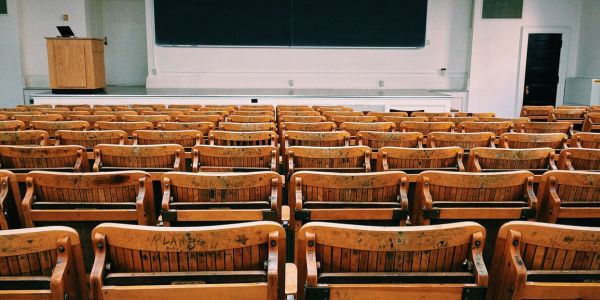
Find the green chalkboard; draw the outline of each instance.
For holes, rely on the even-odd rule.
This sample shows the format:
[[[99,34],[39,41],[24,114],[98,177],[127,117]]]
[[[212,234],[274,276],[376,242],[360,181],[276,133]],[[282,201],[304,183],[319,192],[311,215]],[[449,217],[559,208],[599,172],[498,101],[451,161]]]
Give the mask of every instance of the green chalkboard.
[[[7,14],[7,0],[0,0],[0,14]]]
[[[523,8],[523,0],[484,0],[483,5],[483,10],[482,17],[485,19],[518,19],[522,18]]]

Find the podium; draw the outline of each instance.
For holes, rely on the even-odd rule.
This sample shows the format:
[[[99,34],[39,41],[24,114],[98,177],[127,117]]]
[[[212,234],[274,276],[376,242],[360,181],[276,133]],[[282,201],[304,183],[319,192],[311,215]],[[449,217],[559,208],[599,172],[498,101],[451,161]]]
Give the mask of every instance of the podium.
[[[92,38],[72,38],[50,37],[46,39],[47,43],[50,86],[54,93],[83,93],[103,91],[106,86],[105,80],[104,57],[104,47],[103,40]]]

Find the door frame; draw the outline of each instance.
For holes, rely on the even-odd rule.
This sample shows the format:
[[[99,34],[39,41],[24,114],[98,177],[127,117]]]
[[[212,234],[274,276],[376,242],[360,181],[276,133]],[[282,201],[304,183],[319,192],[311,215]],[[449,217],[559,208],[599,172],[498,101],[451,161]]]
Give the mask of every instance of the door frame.
[[[524,26],[521,29],[521,37],[519,61],[519,69],[517,79],[517,93],[516,97],[517,101],[515,115],[519,117],[523,104],[523,98],[526,72],[527,54],[529,39],[529,35],[538,33],[545,34],[562,34],[562,46],[560,56],[559,70],[558,72],[559,80],[557,88],[556,106],[563,105],[564,101],[564,96],[566,77],[568,65],[570,40],[571,30],[571,26],[538,26],[534,27]]]

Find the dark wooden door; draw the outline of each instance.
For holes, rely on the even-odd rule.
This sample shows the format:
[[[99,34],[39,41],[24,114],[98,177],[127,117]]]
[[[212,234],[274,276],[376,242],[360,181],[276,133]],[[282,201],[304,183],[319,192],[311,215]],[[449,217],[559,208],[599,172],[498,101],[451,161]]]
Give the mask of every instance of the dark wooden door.
[[[562,45],[562,34],[530,34],[528,39],[529,41],[527,53],[525,83],[523,105],[556,105],[557,88],[559,80],[559,75],[560,56]]]

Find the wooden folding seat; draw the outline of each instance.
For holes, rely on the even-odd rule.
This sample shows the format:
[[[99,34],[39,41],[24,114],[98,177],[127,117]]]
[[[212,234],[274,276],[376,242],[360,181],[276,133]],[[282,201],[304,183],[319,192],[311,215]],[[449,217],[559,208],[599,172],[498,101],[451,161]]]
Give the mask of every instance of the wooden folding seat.
[[[521,124],[528,123],[532,120],[526,117],[512,118],[502,118],[494,117],[492,118],[479,118],[479,122],[503,122],[508,121],[513,123],[513,127],[515,131],[520,131],[521,125]]]
[[[464,133],[442,132],[433,132],[427,138],[427,143],[429,148],[444,147],[460,147],[467,151],[470,149],[477,147],[488,147],[495,148],[495,133],[490,132],[472,133]]]
[[[282,226],[274,222],[264,221],[237,224],[197,227],[153,227],[133,225],[103,224],[94,229],[92,236],[96,258],[90,277],[93,300],[98,300],[145,298],[160,299],[218,299],[222,300],[253,299],[263,299],[276,300],[285,298],[285,232]]]
[[[163,131],[184,130],[197,130],[201,132],[203,136],[208,136],[208,133],[215,128],[214,123],[210,122],[159,122],[158,125],[158,129]]]
[[[112,122],[98,121],[95,126],[97,130],[121,130],[126,132],[128,137],[132,136],[134,131],[139,130],[150,130],[154,129],[154,125],[150,122]]]
[[[439,226],[393,227],[350,225],[320,222],[311,222],[301,229],[296,240],[296,253],[298,269],[298,299],[329,299],[333,300],[386,299],[481,299],[485,293],[488,280],[488,274],[482,255],[486,233],[485,227],[473,222],[464,222]]]
[[[337,106],[313,106],[313,108],[322,113],[325,111],[354,111],[354,109],[347,107],[339,105]]]
[[[0,114],[0,121],[4,121],[8,120],[8,117],[5,115]]]
[[[6,230],[0,231],[0,269],[0,299],[88,299],[88,290],[82,256],[82,250],[79,236],[72,228],[57,226],[52,227]]]
[[[600,149],[573,148],[569,148],[561,151],[559,159],[558,168],[561,170],[574,170],[589,171],[593,170],[596,171],[600,171]]]
[[[161,108],[157,110],[157,112],[162,113],[173,113],[177,114],[181,113],[182,114],[187,114],[192,111],[195,111],[195,109],[191,108],[183,108],[185,107],[178,108],[173,108],[169,106],[168,108]]]
[[[172,144],[176,144],[186,148],[190,148],[204,143],[204,138],[201,132],[196,130],[165,131],[157,130],[138,130],[133,133],[133,145],[149,145]]]
[[[30,129],[30,123],[33,121],[61,121],[64,119],[61,115],[55,114],[45,114],[41,115],[15,115],[13,116],[15,120],[18,120],[24,122],[26,129]]]
[[[467,117],[486,118],[491,118],[496,117],[496,114],[493,112],[484,112],[476,113],[460,112],[456,112],[455,114],[454,112],[454,117]]]
[[[573,124],[570,122],[532,122],[526,123],[521,124],[521,132],[524,133],[564,133],[569,136],[573,136]]]
[[[131,108],[151,108],[152,110],[156,110],[164,108],[166,108],[166,105],[164,104],[133,104],[132,103]]]
[[[32,121],[30,124],[30,128],[33,130],[42,130],[47,132],[50,138],[54,138],[57,130],[63,130],[84,131],[90,129],[90,124],[85,121]]]
[[[93,109],[94,108],[109,108],[109,109],[114,111],[125,110],[129,109],[129,106],[127,105],[94,105]]]
[[[513,126],[512,122],[505,121],[503,122],[464,122],[459,124],[457,128],[459,132],[468,133],[493,132],[497,137],[504,133],[513,132]]]
[[[251,110],[258,111],[274,111],[275,109],[273,105],[240,105],[238,110],[243,111],[253,111]]]
[[[303,146],[326,147],[339,147],[350,146],[350,133],[343,131],[317,132],[295,131],[285,131],[283,139],[284,153],[286,148],[293,146]]]
[[[44,170],[61,171],[78,172],[89,171],[89,165],[85,149],[80,146],[47,146],[39,147],[17,146],[0,146],[0,167],[16,173],[26,173],[32,170]]]
[[[270,122],[274,124],[275,120],[274,116],[269,115],[255,116],[253,116],[233,115],[229,115],[226,120],[229,122],[242,123],[265,123]]]
[[[0,214],[0,231],[10,229],[20,228],[23,223],[22,206],[21,193],[17,181],[17,177],[11,171],[0,170],[0,211],[3,211]]]
[[[528,117],[533,122],[548,122],[550,113],[554,107],[552,106],[523,106],[521,110],[520,117]]]
[[[52,108],[52,105],[48,104],[39,104],[35,105],[31,104],[29,105],[18,105],[15,107],[19,108],[23,108],[27,110],[31,110],[33,108]]]
[[[473,148],[469,154],[467,169],[470,172],[483,172],[498,171],[521,170],[527,170],[535,174],[542,174],[547,171],[557,169],[554,159],[554,149],[550,148],[526,149],[506,149],[484,148]]]
[[[191,111],[186,114],[186,115],[190,115],[194,116],[196,115],[200,116],[205,115],[217,115],[222,116],[224,117],[229,115],[230,113],[230,111],[226,110],[200,110],[196,111]]]
[[[454,115],[450,112],[428,112],[416,111],[411,113],[411,117],[426,117],[429,119],[433,118],[434,117],[451,117]]]
[[[93,107],[93,108],[86,110],[88,111],[92,113],[92,114],[96,114],[98,112],[102,112],[110,111],[114,110],[110,107],[96,106]],[[83,110],[83,109],[78,107],[73,110]]]
[[[570,141],[570,143],[569,147],[576,148],[587,148],[600,149],[600,133],[577,133],[575,134],[574,134]]]
[[[406,122],[428,122],[430,118],[424,117],[408,117],[388,116],[384,116],[382,119],[383,122],[394,122],[396,130],[401,131],[401,123]]]
[[[549,116],[549,122],[571,122],[579,130],[581,129],[584,123],[587,114],[587,110],[583,109],[553,109]]]
[[[341,123],[354,121],[355,122],[375,122],[379,119],[374,116],[364,116],[362,112],[350,111],[335,111],[333,112],[327,111],[323,112],[323,116],[326,116],[328,120],[334,122],[339,126]]]
[[[582,127],[582,131],[585,132],[600,132],[600,112],[595,112],[591,113],[587,113],[586,118]]]
[[[318,112],[313,110],[304,110],[294,111],[290,111],[284,110],[286,111],[278,111],[277,114],[278,117],[287,116],[320,116],[322,115]]]
[[[78,131],[60,130],[56,132],[55,141],[55,146],[68,145],[78,145],[84,147],[88,151],[92,151],[95,146],[99,144],[110,144],[123,145],[127,143],[128,136],[126,132],[121,130],[106,130],[84,131]]]
[[[424,170],[434,170],[465,171],[463,160],[464,150],[458,147],[450,147],[429,149],[415,148],[385,147],[381,147],[377,153],[377,157],[376,170],[380,172],[383,171],[402,171],[413,174],[418,173]]]
[[[311,106],[307,105],[276,105],[275,108],[279,111],[314,111],[314,110]]]
[[[8,120],[14,120],[14,116],[17,115],[41,115],[42,113],[43,112],[35,111],[8,111],[0,110],[0,113],[8,118]]]
[[[211,122],[214,124],[215,128],[217,127],[219,123],[223,121],[223,116],[219,115],[181,115],[176,118],[177,123],[178,122]]]
[[[89,128],[95,128],[97,122],[114,122],[118,121],[118,117],[115,115],[110,114],[112,115],[73,115],[69,117],[69,120],[76,121],[84,121],[88,123],[89,124]]]
[[[407,117],[409,116],[407,112],[377,112],[371,111],[367,113],[367,116],[373,116],[377,117],[379,122],[383,121],[383,118],[386,117],[392,116],[401,117]]]
[[[587,112],[590,108],[589,106],[581,105],[564,105],[556,107],[556,109],[582,109],[586,111]]]
[[[169,104],[168,107],[170,109],[186,109],[197,110],[203,106],[199,104]]]
[[[295,172],[304,171],[352,172],[371,172],[371,167],[370,160],[371,152],[370,148],[365,146],[333,147],[318,147],[296,146],[286,148],[284,164],[286,168],[288,176],[291,177]]]
[[[278,171],[278,159],[277,148],[273,146],[221,146],[202,145],[192,148],[192,168],[193,172],[238,172],[261,171]]]
[[[40,130],[30,130],[26,131],[0,131],[0,145],[28,146],[50,146],[48,134],[46,131]]]
[[[568,142],[568,136],[563,133],[539,133],[535,134],[531,133],[505,133],[500,136],[499,147],[510,149],[524,149],[539,148],[566,149]]]
[[[55,109],[51,110],[48,110],[43,113],[48,114],[57,114],[62,116],[63,118],[63,120],[68,120],[70,116],[75,115],[89,115],[93,114],[89,111],[83,111],[77,110],[79,111],[58,110],[53,110]]]
[[[374,152],[383,147],[394,147],[417,148],[422,148],[423,135],[421,133],[405,132],[387,132],[365,131],[359,131],[356,135],[357,145],[370,147]]]
[[[167,115],[126,115],[121,118],[125,122],[149,122],[153,124],[153,128],[157,128],[158,123],[161,122],[167,122],[171,120],[171,117]]]
[[[66,108],[70,110],[73,110],[73,108],[80,107],[91,108],[91,105],[87,104],[57,104],[56,103],[55,108]]]
[[[457,127],[460,123],[465,122],[478,122],[480,118],[476,117],[432,117],[431,120],[433,122],[451,122],[455,124]]]
[[[117,117],[117,120],[115,121],[122,121],[123,116],[128,115],[137,115],[139,114],[135,111],[129,110],[124,110],[122,111],[100,111],[95,113],[94,115],[112,115]]]
[[[21,121],[15,120],[10,120],[6,121],[0,121],[0,131],[20,131],[25,130],[25,123]]]
[[[487,299],[596,299],[600,293],[600,289],[598,265],[598,258],[600,254],[600,233],[598,228],[571,226],[530,222],[510,222],[500,228],[496,242],[490,272],[491,274]]]
[[[219,124],[219,130],[224,131],[236,131],[240,132],[259,131],[275,131],[275,123],[241,123],[227,122],[223,122]]]
[[[359,131],[383,132],[391,132],[395,131],[395,122],[374,122],[370,123],[366,122],[345,122],[341,124],[341,129],[351,134],[352,137],[356,136]]]
[[[324,116],[293,116],[288,115],[284,116],[280,116],[278,120],[279,120],[279,124],[291,122],[294,123],[310,123],[327,122],[327,118]]]
[[[282,122],[281,127],[282,131],[306,131],[319,132],[334,131],[338,127],[332,122],[314,122],[316,123],[308,122]]]
[[[142,111],[140,115],[145,116],[160,116],[158,115],[165,116],[169,116],[171,120],[172,119],[176,119],[176,117],[181,115],[185,115],[185,112],[183,111],[176,111],[172,110],[170,111]]]
[[[27,111],[27,109],[23,107],[2,107],[1,106],[0,111],[4,111],[19,112]]]
[[[216,111],[225,112],[225,115],[227,115],[234,111],[238,110],[237,106],[206,106],[197,110],[197,112],[206,111]]]
[[[417,122],[408,121],[400,123],[398,130],[404,132],[417,132],[421,133],[425,136],[427,136],[431,133],[436,132],[453,132],[455,127],[454,123],[450,122]]]
[[[282,193],[283,179],[278,173],[270,171],[247,173],[196,173],[170,172],[162,176],[163,188],[162,209],[161,214],[164,226],[180,226],[205,225],[216,222],[228,222],[269,221],[281,222]]]
[[[252,110],[239,110],[231,113],[231,116],[235,115],[244,116],[274,116],[276,112],[272,111]]]
[[[127,170],[139,170],[151,172],[185,171],[185,152],[182,146],[174,144],[148,145],[115,145],[101,144],[94,147],[94,153],[95,159],[93,167],[93,172],[99,172]]]
[[[402,226],[406,224],[408,213],[408,178],[405,172],[356,173],[346,174],[321,172],[303,171],[294,174],[290,180],[288,195],[289,199],[288,203],[293,210],[293,226],[296,237],[303,224],[316,221],[346,222],[373,225]]]
[[[130,110],[135,111],[137,115],[141,115],[143,112],[147,112],[148,111],[152,112],[155,110],[151,107],[133,107],[128,110]]]
[[[228,146],[252,146],[267,145],[277,147],[277,141],[278,137],[276,133],[271,131],[243,132],[221,131],[211,131],[209,134],[209,145]]]

